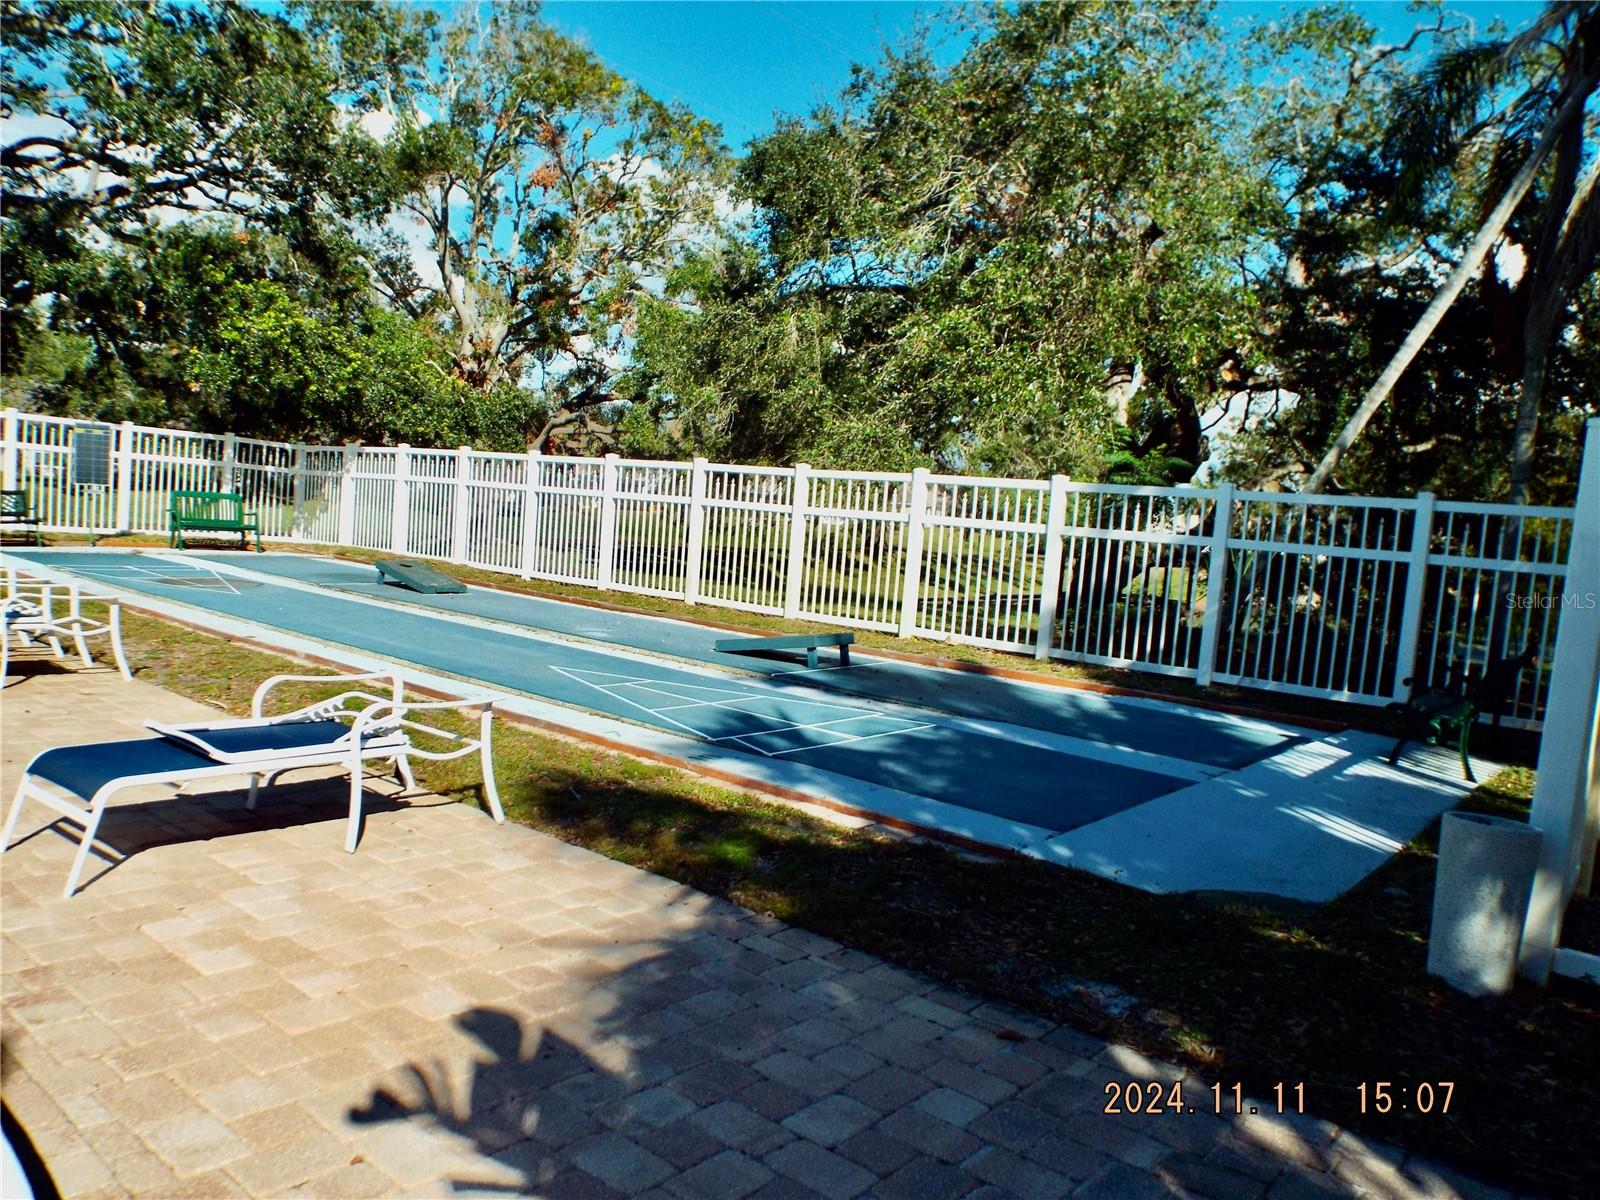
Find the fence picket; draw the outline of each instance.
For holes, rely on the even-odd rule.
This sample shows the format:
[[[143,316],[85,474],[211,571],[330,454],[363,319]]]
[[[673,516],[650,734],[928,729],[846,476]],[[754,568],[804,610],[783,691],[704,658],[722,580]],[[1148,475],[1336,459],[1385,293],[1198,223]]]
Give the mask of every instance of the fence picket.
[[[700,598],[705,524],[708,462],[704,457],[696,457],[692,464],[686,535],[684,599],[688,604],[697,604]]]
[[[1213,493],[1213,529],[1207,554],[1207,588],[1196,681],[1201,686],[1209,686],[1216,672],[1221,619],[1227,600],[1230,557],[1228,547],[1233,517],[1233,486],[1223,482]],[[1236,614],[1230,626],[1236,628],[1238,623]]]
[[[897,636],[911,637],[917,625],[922,567],[929,473],[924,467],[913,470],[910,487],[905,548],[904,572],[902,582]]]
[[[798,617],[800,610],[801,591],[805,572],[806,516],[810,484],[809,478],[811,467],[801,462],[793,468],[792,477],[791,507],[789,517],[783,615],[791,619]]]
[[[620,456],[614,454],[606,454],[602,471],[601,507],[598,552],[598,573],[597,586],[603,589],[610,589],[614,579],[614,560],[616,544],[617,502],[617,464]]]
[[[1428,555],[1432,544],[1435,497],[1433,492],[1418,493],[1414,512],[1411,545],[1406,564],[1406,589],[1402,609],[1402,623],[1396,647],[1396,660],[1405,669],[1396,671],[1393,701],[1403,702],[1411,698],[1416,683],[1409,675],[1410,664],[1414,662],[1420,635],[1428,573]]]
[[[471,561],[468,542],[472,498],[470,486],[472,469],[472,452],[467,446],[459,446],[454,461],[454,505],[452,517],[450,544],[450,559],[455,562],[464,563]]]
[[[410,491],[411,457],[409,444],[401,443],[396,448],[393,478],[393,495],[391,515],[390,549],[397,554],[404,555],[408,553],[410,514]]]
[[[133,527],[132,509],[133,501],[133,450],[135,435],[135,427],[132,422],[123,421],[118,428],[114,457],[114,471],[115,507],[113,528],[117,531],[131,531]]]
[[[0,487],[8,491],[16,490],[19,486],[18,477],[18,461],[20,457],[20,447],[18,435],[19,416],[15,409],[7,409],[0,417]]]

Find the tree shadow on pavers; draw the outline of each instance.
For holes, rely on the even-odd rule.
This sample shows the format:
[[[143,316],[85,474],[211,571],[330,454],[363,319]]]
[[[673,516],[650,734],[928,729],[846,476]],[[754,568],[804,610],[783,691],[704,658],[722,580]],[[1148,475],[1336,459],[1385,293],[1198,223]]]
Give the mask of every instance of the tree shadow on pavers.
[[[904,1157],[875,1169],[822,1151],[869,1130],[902,1107],[907,1137],[949,1138],[961,1160],[976,1152],[985,1141],[909,1108],[936,1084],[912,1082],[933,1061],[962,1062],[1015,1050],[1000,1031],[1015,1022],[1036,1036],[1051,1026],[1018,1013],[996,1011],[946,1031],[918,1019],[894,1001],[934,993],[933,982],[883,965],[831,942],[657,879],[610,912],[602,900],[553,913],[589,922],[591,928],[539,935],[539,920],[529,922],[538,960],[510,974],[520,991],[502,1007],[475,1006],[457,1013],[452,1023],[481,1047],[460,1059],[414,1061],[378,1081],[365,1102],[346,1113],[353,1126],[409,1123],[463,1140],[484,1166],[478,1179],[465,1170],[447,1183],[456,1193],[533,1194],[555,1200],[638,1194],[667,1184],[686,1195],[752,1191],[827,1162],[840,1178],[865,1188],[909,1163],[969,1189],[981,1186],[983,1177],[880,1134],[871,1135]],[[876,1071],[886,1077],[865,1082],[861,1100],[843,1095],[853,1082]],[[826,1097],[832,1100],[792,1127],[783,1123]],[[381,1169],[386,1148],[375,1143],[367,1155]],[[629,929],[649,921],[652,936],[629,937]],[[654,909],[648,918],[631,914],[635,899]]]
[[[518,1179],[513,1183],[458,1178],[447,1181],[456,1192],[522,1194],[536,1193],[552,1200],[578,1200],[607,1192],[563,1150],[605,1131],[589,1110],[629,1095],[630,1083],[623,1073],[605,1068],[579,1047],[553,1031],[525,1027],[519,1016],[499,1008],[475,1007],[456,1014],[451,1023],[477,1040],[485,1053],[467,1063],[465,1080],[455,1076],[449,1063],[409,1063],[392,1085],[375,1087],[367,1103],[348,1111],[349,1122],[359,1126],[411,1122],[467,1140],[480,1157],[510,1170]],[[666,1176],[657,1172],[652,1183]]]
[[[149,849],[315,824],[343,824],[348,816],[348,784],[343,778],[283,782],[261,789],[253,812],[247,806],[248,788],[178,794],[156,800],[127,800],[107,806],[90,855],[105,866],[84,876],[79,885],[80,892]],[[455,801],[374,792],[369,785],[363,798],[363,826],[373,815],[449,805]],[[16,836],[8,850],[48,833],[77,845],[81,838],[81,827],[58,817]]]
[[[854,1027],[835,1031],[841,1042],[888,1011],[855,1012],[847,1002],[804,996],[808,981],[790,967],[807,952],[786,946],[781,958],[740,947],[739,940],[784,927],[645,874],[646,889],[628,899],[653,909],[649,918],[608,911],[603,900],[551,913],[590,921],[593,928],[540,935],[541,918],[530,920],[528,964],[507,974],[519,991],[501,1006],[475,1006],[456,1013],[451,1024],[478,1044],[461,1059],[414,1060],[377,1081],[366,1101],[346,1113],[353,1126],[409,1123],[463,1140],[484,1167],[480,1178],[449,1178],[454,1192],[524,1194],[564,1200],[644,1192],[732,1148],[744,1152],[723,1165],[756,1187],[777,1177],[759,1158],[797,1137],[780,1120],[817,1098],[778,1078],[827,1043],[808,1043],[803,1023],[849,1011]],[[847,1077],[814,1067],[818,1080],[843,1086]],[[650,935],[632,938],[628,930],[648,920]],[[381,1169],[383,1148],[375,1145],[368,1157]]]
[[[1321,906],[1288,908],[1249,897],[1152,895],[1044,863],[967,859],[926,844],[835,830],[776,807],[695,792],[655,768],[622,765],[605,774],[553,744],[525,751],[513,735],[501,743],[507,813],[555,836],[758,910],[978,995],[1002,999],[1157,1057],[1188,1063],[1210,1081],[1242,1082],[1249,1094],[1270,1096],[1276,1082],[1305,1080],[1308,1110],[1494,1178],[1519,1179],[1553,1193],[1571,1191],[1571,1146],[1583,1146],[1578,1166],[1591,1172],[1600,1148],[1583,1125],[1586,1102],[1600,1095],[1593,989],[1572,981],[1483,1002],[1453,991],[1426,973],[1437,825],[1342,898]],[[1450,1113],[1361,1113],[1358,1084],[1377,1079],[1454,1080],[1458,1096],[1522,1096],[1522,1103],[1456,1105]],[[1576,1105],[1543,1105],[1553,1091],[1581,1098]],[[1129,1007],[1103,1001],[1131,996]]]

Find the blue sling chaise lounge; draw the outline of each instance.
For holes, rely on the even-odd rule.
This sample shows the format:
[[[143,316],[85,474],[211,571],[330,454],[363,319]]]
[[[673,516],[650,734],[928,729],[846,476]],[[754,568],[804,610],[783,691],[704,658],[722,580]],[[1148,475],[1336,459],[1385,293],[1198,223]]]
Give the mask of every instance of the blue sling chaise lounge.
[[[186,783],[209,778],[249,775],[248,809],[254,810],[261,781],[273,782],[285,772],[312,767],[344,767],[349,779],[349,805],[345,849],[353,853],[359,840],[365,763],[390,762],[406,788],[414,786],[409,759],[447,760],[477,753],[481,756],[485,797],[495,822],[504,821],[493,772],[490,732],[492,699],[461,699],[420,702],[404,702],[401,679],[397,674],[380,672],[356,675],[287,675],[270,678],[255,693],[251,718],[182,725],[145,724],[156,737],[47,749],[33,758],[22,776],[0,846],[9,847],[25,802],[36,801],[82,828],[82,838],[63,895],[73,895],[109,799],[120,791],[141,785]],[[388,697],[354,689],[283,715],[262,716],[267,695],[279,684],[357,682],[381,679],[390,682]],[[413,713],[444,710],[474,710],[478,715],[478,737],[472,738],[418,722]]]

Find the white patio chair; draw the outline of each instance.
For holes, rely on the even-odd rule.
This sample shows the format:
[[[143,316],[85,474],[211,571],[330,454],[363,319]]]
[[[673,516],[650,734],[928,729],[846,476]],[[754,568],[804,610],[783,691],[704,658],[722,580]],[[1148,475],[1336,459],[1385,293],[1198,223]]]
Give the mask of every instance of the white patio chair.
[[[8,677],[13,638],[19,647],[46,644],[58,659],[64,657],[63,639],[69,638],[86,668],[94,664],[86,642],[95,637],[107,637],[118,670],[125,680],[133,679],[122,645],[119,601],[115,597],[84,591],[77,586],[27,578],[8,568],[0,585],[0,619],[4,619],[0,639],[0,680]],[[108,611],[106,620],[91,619],[81,611],[84,600],[105,603]]]
[[[9,848],[25,802],[35,800],[82,829],[82,838],[63,895],[73,895],[109,799],[126,788],[152,784],[179,786],[197,780],[244,775],[251,777],[247,807],[254,811],[261,781],[270,785],[285,773],[303,768],[341,766],[349,776],[349,801],[345,850],[354,853],[360,836],[365,763],[390,762],[407,788],[414,786],[409,760],[413,757],[439,761],[480,754],[485,796],[495,822],[505,821],[493,772],[491,738],[492,702],[491,698],[406,702],[398,674],[377,672],[351,675],[279,675],[265,681],[255,693],[251,718],[178,725],[146,724],[156,737],[48,749],[35,756],[24,771],[0,844],[0,849]],[[356,689],[278,716],[262,716],[268,694],[280,684],[295,682],[332,683],[389,680],[388,697]],[[413,714],[438,710],[474,710],[479,715],[478,737],[472,738],[417,721]]]

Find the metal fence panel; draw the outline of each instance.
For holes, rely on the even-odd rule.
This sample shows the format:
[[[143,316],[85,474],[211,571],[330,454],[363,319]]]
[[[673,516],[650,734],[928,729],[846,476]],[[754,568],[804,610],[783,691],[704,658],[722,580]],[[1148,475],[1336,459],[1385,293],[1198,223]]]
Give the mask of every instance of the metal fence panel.
[[[706,603],[770,614],[783,614],[794,503],[794,472],[780,469],[715,466],[707,472],[703,546],[700,566],[701,598]]]
[[[311,446],[131,425],[111,426],[6,410],[0,458],[6,488],[26,487],[46,531],[165,533],[172,490],[239,490],[259,516],[264,537],[407,553],[531,576],[834,624],[1373,704],[1385,703],[1532,646],[1538,662],[1522,676],[1507,718],[1525,726],[1540,722],[1567,580],[1574,510],[1404,499],[1144,487],[888,473],[480,453],[468,450]],[[74,437],[85,429],[110,430],[110,460],[92,482],[74,474]]]
[[[1393,650],[1400,640],[1416,501],[1348,497],[1326,498],[1273,493],[1239,493],[1228,543],[1230,582],[1223,614],[1224,630],[1216,679],[1253,686],[1273,686],[1305,694],[1372,703],[1387,703],[1395,697],[1397,660]]]
[[[914,631],[921,635],[1007,650],[1032,650],[1038,637],[1038,604],[1045,587],[1044,573],[1049,485],[1033,481],[983,480],[951,476],[930,476],[927,484]]]

